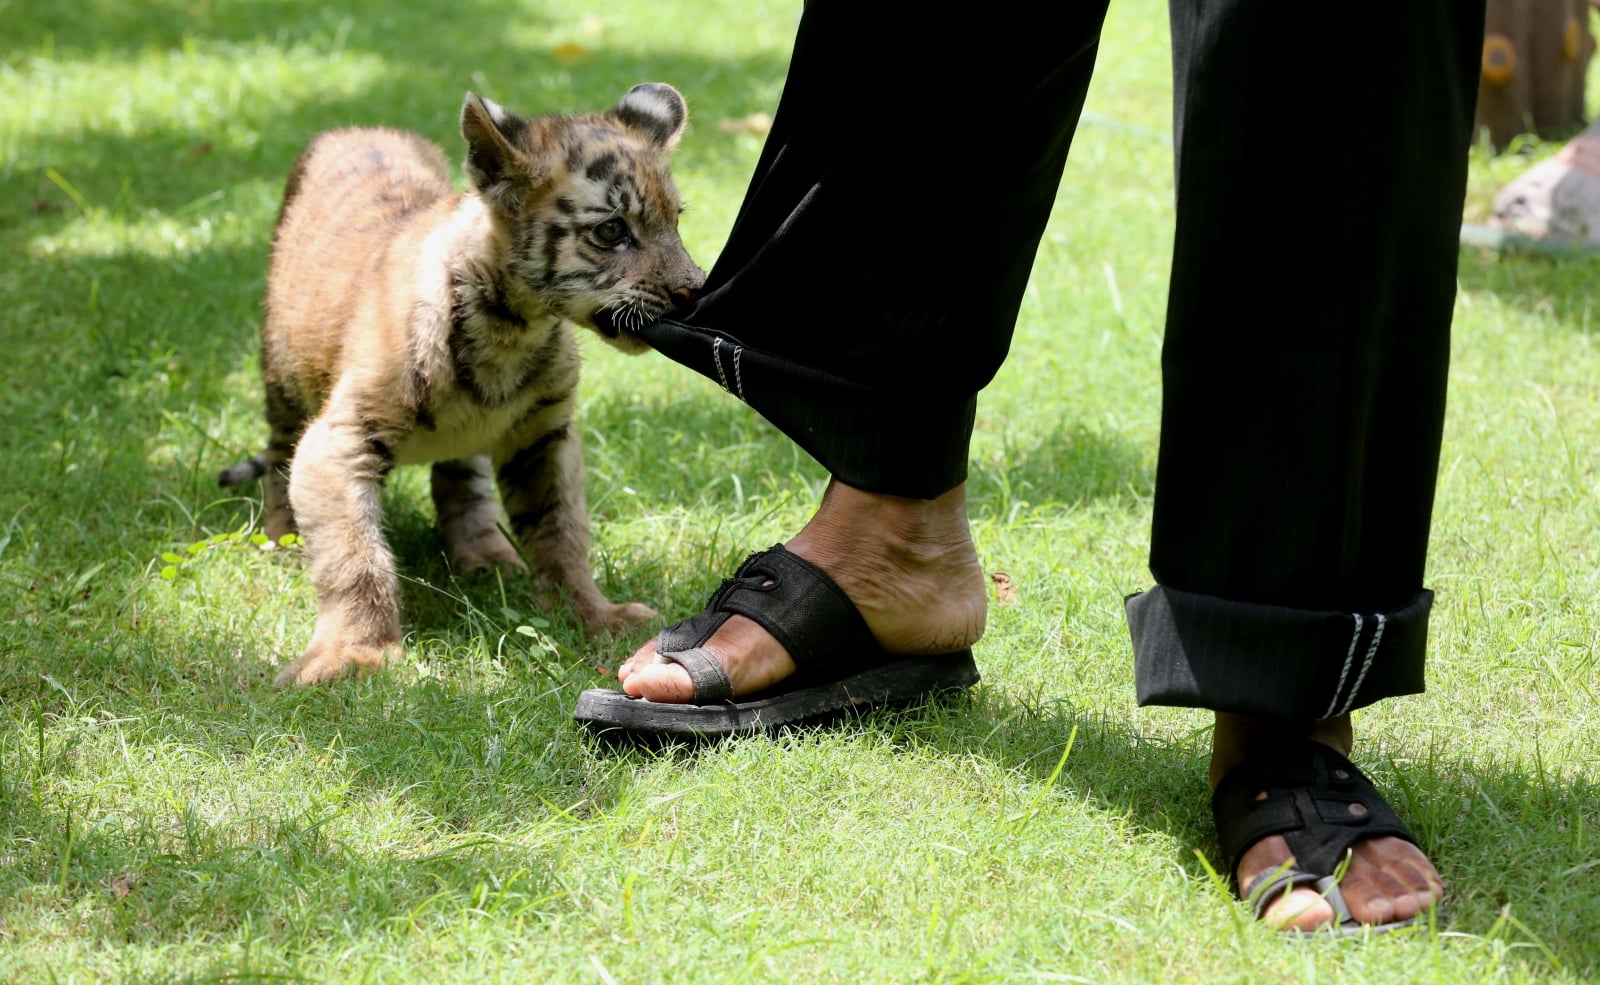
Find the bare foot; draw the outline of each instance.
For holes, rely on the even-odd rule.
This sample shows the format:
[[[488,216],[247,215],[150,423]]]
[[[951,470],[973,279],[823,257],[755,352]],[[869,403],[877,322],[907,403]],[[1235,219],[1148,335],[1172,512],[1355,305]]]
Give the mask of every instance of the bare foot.
[[[1417,846],[1393,837],[1376,837],[1358,841],[1352,846],[1350,864],[1338,887],[1353,917],[1362,923],[1376,925],[1411,919],[1443,898],[1443,884],[1434,866]],[[1297,740],[1307,735],[1348,757],[1353,743],[1349,715],[1318,721],[1307,730],[1286,737],[1283,726],[1239,715],[1217,713],[1210,783],[1214,788],[1225,773],[1256,750],[1287,738]],[[1304,887],[1291,890],[1269,905],[1261,919],[1276,929],[1314,930],[1337,921],[1332,906],[1312,888]],[[1294,863],[1293,855],[1282,835],[1264,838],[1244,853],[1235,876],[1242,888],[1263,873]]]
[[[855,604],[880,644],[889,652],[901,654],[941,654],[968,647],[981,637],[986,620],[987,590],[968,527],[964,485],[933,500],[918,500],[868,493],[834,480],[826,491],[817,513],[785,547],[826,571]],[[736,695],[749,694],[775,684],[794,672],[795,666],[784,648],[756,623],[738,615],[730,617],[705,644],[725,667]],[[653,640],[634,653],[617,671],[626,694],[664,702],[692,701],[694,689],[684,668],[658,658]]]

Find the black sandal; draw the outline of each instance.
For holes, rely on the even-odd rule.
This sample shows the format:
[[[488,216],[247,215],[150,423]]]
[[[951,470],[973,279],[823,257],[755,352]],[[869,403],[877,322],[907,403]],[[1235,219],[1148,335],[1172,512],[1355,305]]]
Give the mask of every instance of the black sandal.
[[[1259,920],[1273,901],[1294,888],[1310,887],[1324,897],[1333,909],[1338,923],[1322,929],[1344,934],[1381,933],[1418,923],[1418,918],[1379,924],[1363,924],[1352,916],[1339,890],[1337,871],[1355,841],[1373,836],[1394,836],[1417,845],[1415,838],[1361,771],[1336,750],[1310,739],[1263,756],[1253,756],[1226,773],[1212,796],[1212,810],[1221,847],[1238,893]],[[1274,833],[1285,837],[1296,864],[1266,871],[1241,888],[1237,885],[1238,862],[1249,848]]]
[[[701,613],[666,628],[658,637],[658,655],[685,668],[696,690],[692,703],[651,702],[608,689],[590,689],[580,695],[573,718],[596,731],[615,730],[650,736],[710,737],[773,730],[779,727],[882,706],[911,704],[936,693],[966,688],[980,680],[970,649],[927,657],[885,653],[850,600],[824,571],[778,545],[750,556],[734,576],[715,591]],[[788,650],[797,672],[770,688],[735,700],[727,674],[703,644],[733,614],[745,615],[763,627]]]

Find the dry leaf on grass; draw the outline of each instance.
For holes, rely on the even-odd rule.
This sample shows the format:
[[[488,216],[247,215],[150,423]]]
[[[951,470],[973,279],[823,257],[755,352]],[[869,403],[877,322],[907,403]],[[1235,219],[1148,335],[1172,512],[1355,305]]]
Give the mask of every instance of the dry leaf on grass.
[[[750,133],[760,135],[766,135],[770,130],[772,122],[771,117],[765,113],[757,112],[741,118],[727,118],[717,121],[716,128],[720,131],[726,133]]]
[[[1011,605],[1017,603],[1017,593],[1015,583],[1009,574],[1002,572],[996,572],[991,575],[995,590],[998,604],[1003,605]]]
[[[587,61],[593,57],[592,52],[584,46],[575,42],[566,42],[554,47],[553,56],[557,62],[563,64],[581,61]]]

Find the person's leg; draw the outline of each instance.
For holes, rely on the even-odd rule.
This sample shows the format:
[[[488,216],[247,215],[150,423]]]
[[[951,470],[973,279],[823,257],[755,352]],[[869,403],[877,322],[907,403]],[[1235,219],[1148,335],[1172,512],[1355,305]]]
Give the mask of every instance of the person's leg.
[[[1253,756],[1305,736],[1349,753],[1351,710],[1392,695],[1419,692],[1430,594],[1421,583],[1440,442],[1460,222],[1482,35],[1482,5],[1435,0],[1370,11],[1259,0],[1172,0],[1176,105],[1178,219],[1163,366],[1164,400],[1151,556],[1156,588],[1128,599],[1141,703],[1206,707],[1218,712],[1212,782]],[[1370,924],[1406,918],[1439,894],[1437,875],[1419,850],[1392,837],[1357,841],[1344,893],[1356,918]],[[1240,883],[1289,857],[1281,838],[1264,838],[1239,864]],[[1330,914],[1309,890],[1299,890],[1267,919],[1310,905],[1302,923],[1321,924]]]
[[[848,485],[875,493],[932,500],[964,481],[976,395],[1001,365],[1088,86],[1106,0],[1069,5],[1040,25],[1036,6],[1011,0],[959,17],[925,4],[872,4],[811,0],[804,7],[782,100],[735,225],[694,306],[641,332],[655,349],[710,378],[758,411]]]
[[[1001,363],[1090,80],[1105,0],[1053,12],[1048,30],[1028,30],[1037,10],[1021,2],[988,8],[971,23],[927,7],[815,1],[806,3],[781,104],[734,229],[695,307],[642,333],[659,351],[717,381],[816,457],[834,477],[815,518],[785,546],[827,571],[854,602],[881,645],[891,653],[942,653],[968,646],[983,633],[987,591],[968,529],[963,485],[976,396]],[[795,669],[784,648],[754,623],[734,616],[708,642],[741,696],[780,681]],[[656,661],[654,641],[618,669],[628,693],[661,701],[688,701],[695,692],[682,666]]]

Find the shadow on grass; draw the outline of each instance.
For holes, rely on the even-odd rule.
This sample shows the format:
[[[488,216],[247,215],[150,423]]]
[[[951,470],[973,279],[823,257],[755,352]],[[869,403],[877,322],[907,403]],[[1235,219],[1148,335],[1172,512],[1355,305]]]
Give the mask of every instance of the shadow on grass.
[[[201,818],[193,801],[175,805],[170,817],[101,815],[91,824],[71,811],[43,811],[17,795],[15,784],[0,804],[0,842],[7,854],[4,898],[0,900],[0,929],[31,927],[70,907],[72,931],[109,945],[160,948],[177,932],[189,941],[270,938],[288,945],[269,954],[312,950],[331,933],[401,940],[420,932],[442,932],[482,919],[530,928],[561,911],[564,895],[556,879],[555,852],[515,845],[493,835],[461,840],[450,848],[420,857],[348,845],[337,836],[338,813],[318,804],[283,816],[235,819],[225,824]]]
[[[294,158],[317,130],[350,125],[388,125],[415,129],[444,146],[452,160],[462,156],[457,124],[462,94],[475,88],[522,114],[603,110],[636,82],[667,81],[685,91],[693,108],[690,135],[679,152],[680,166],[725,159],[742,135],[720,131],[715,122],[771,108],[751,101],[765,96],[786,69],[786,59],[761,50],[739,58],[715,58],[661,44],[645,52],[607,46],[604,33],[570,50],[527,39],[550,27],[549,18],[519,0],[428,0],[400,5],[326,5],[277,0],[266,2],[163,0],[132,4],[102,0],[68,0],[8,9],[7,46],[24,83],[31,72],[97,71],[96,84],[136,92],[157,76],[198,58],[240,63],[227,89],[209,77],[134,115],[139,118],[96,129],[59,131],[49,104],[27,121],[16,159],[0,176],[0,228],[27,225],[29,209],[70,210],[72,203],[43,174],[52,166],[96,204],[119,202],[137,210],[181,208],[250,178],[279,189]],[[286,92],[272,71],[251,63],[264,53],[305,62],[283,71],[302,77]],[[366,58],[353,77],[337,60]]]
[[[629,782],[625,763],[592,760],[576,737],[565,706],[573,689],[539,674],[511,672],[503,686],[475,689],[428,678],[402,683],[390,677],[307,690],[272,690],[256,661],[184,663],[181,639],[151,630],[105,650],[79,643],[52,654],[20,654],[0,674],[0,934],[70,910],[71,933],[126,944],[158,944],[173,932],[219,938],[263,936],[310,951],[330,933],[401,936],[485,919],[534,925],[571,907],[554,878],[559,855],[584,828],[595,803],[615,803]],[[140,781],[140,763],[186,787],[156,795],[119,793]],[[124,752],[104,758],[106,729],[115,731]],[[271,775],[253,782],[237,773],[247,768]],[[428,831],[425,851],[413,846],[417,829]],[[215,787],[192,778],[230,776]],[[358,831],[378,843],[350,843]]]
[[[386,934],[459,919],[488,891],[487,918],[539,923],[571,908],[559,885],[559,857],[630,800],[634,770],[666,756],[691,769],[705,748],[655,752],[603,745],[584,736],[568,718],[578,690],[593,681],[581,668],[509,667],[503,677],[474,688],[445,679],[387,677],[304,691],[272,691],[254,662],[184,664],[170,657],[183,643],[151,632],[103,652],[87,644],[24,659],[0,672],[0,706],[12,709],[0,737],[8,768],[0,785],[0,845],[9,857],[0,881],[0,922],[36,918],[41,898],[57,898],[110,939],[137,943],[176,925],[219,936],[258,927],[280,940],[314,940],[322,931]],[[1573,971],[1600,965],[1600,895],[1581,889],[1596,878],[1586,834],[1600,819],[1600,785],[1515,764],[1455,761],[1429,749],[1396,764],[1375,749],[1363,761],[1450,881],[1450,931],[1546,948],[1549,959]],[[1208,750],[1204,732],[1179,740],[1152,739],[1131,722],[1043,696],[1017,696],[987,685],[919,708],[877,712],[832,726],[880,748],[888,742],[969,763],[976,758],[1176,842],[1178,863],[1199,886],[1210,879],[1195,850],[1218,865],[1205,779]],[[304,769],[305,781],[271,784],[276,800],[251,811],[217,811],[202,788],[176,798],[167,812],[117,808],[113,776],[75,780],[98,722],[120,731],[125,756],[180,749],[208,760]],[[447,850],[424,858],[401,843],[351,845],[342,840],[340,811],[404,813]],[[81,793],[40,798],[32,785],[40,777],[67,778]],[[1052,775],[1070,738],[1072,748],[1058,777]],[[384,829],[370,817],[357,827]]]
[[[1548,962],[1568,973],[1589,974],[1600,965],[1600,898],[1591,887],[1597,877],[1588,833],[1600,820],[1600,784],[1518,764],[1453,760],[1432,749],[1415,754],[1373,749],[1357,756],[1447,879],[1446,922],[1442,928],[1457,936],[1478,937],[1523,949],[1525,960]],[[873,749],[888,741],[908,749],[932,750],[958,764],[980,757],[1006,773],[1021,773],[1045,790],[1170,839],[1180,847],[1174,860],[1197,886],[1212,884],[1211,868],[1227,877],[1209,811],[1209,729],[1175,740],[1153,739],[1125,719],[1077,710],[1069,702],[1042,698],[1017,700],[990,685],[911,709],[882,709],[826,726],[859,735]],[[621,739],[600,742],[601,748],[678,761],[688,770],[712,747],[710,743],[653,750]]]
[[[1092,500],[1134,500],[1147,498],[1153,493],[1153,469],[1140,445],[1115,432],[1107,433],[1064,422],[1058,429],[1025,445],[1009,443],[999,462],[972,462],[968,482],[969,510],[974,517],[1003,520],[1011,510],[1025,506],[1076,506]]]
[[[438,51],[477,53],[500,34],[486,25],[503,25],[512,17],[519,23],[536,25],[547,21],[530,5],[502,0],[458,0],[447,7],[426,2],[377,8],[376,14],[335,4],[309,3],[291,0],[143,0],[135,5],[113,0],[62,0],[49,4],[27,5],[8,12],[8,45],[17,52],[48,52],[54,57],[83,57],[113,53],[133,54],[148,50],[181,49],[197,41],[239,43],[263,40],[285,43],[298,37],[349,35],[355,22],[373,25],[370,44],[390,54],[404,54],[403,39],[426,37],[438,43]]]
[[[1553,257],[1495,253],[1483,250],[1463,249],[1458,269],[1459,284],[1466,292],[1487,292],[1498,296],[1507,306],[1527,314],[1550,318],[1570,330],[1600,335],[1600,266],[1600,256]]]
[[[595,18],[595,32],[574,31],[574,38],[552,35],[549,48],[527,40],[552,28],[553,19],[526,0],[418,0],[408,4],[320,3],[290,0],[143,0],[135,5],[115,0],[62,0],[56,3],[21,5],[7,10],[7,63],[25,70],[41,61],[107,63],[155,54],[182,57],[199,51],[263,45],[285,50],[298,46],[331,53],[371,54],[395,68],[386,85],[347,101],[301,107],[293,118],[302,128],[287,137],[296,146],[315,129],[361,121],[424,128],[413,113],[394,114],[395,109],[427,107],[443,96],[443,120],[459,105],[460,90],[475,77],[508,87],[504,93],[489,93],[510,107],[534,113],[598,108],[598,100],[617,97],[616,80],[671,82],[688,92],[698,113],[741,115],[771,107],[748,105],[752,86],[738,86],[739,79],[780,79],[787,61],[761,53],[733,60],[710,60],[672,50],[670,37],[651,37],[652,51],[633,55],[606,46],[607,33],[627,29]],[[242,105],[243,112],[277,113],[283,108],[268,98],[267,105]],[[537,80],[555,84],[551,102],[533,103],[548,86],[528,89]]]
[[[1392,750],[1358,750],[1356,757],[1411,829],[1447,880],[1447,931],[1482,936],[1536,950],[1571,973],[1600,968],[1600,894],[1596,894],[1594,851],[1584,834],[1600,822],[1600,783],[1517,764],[1452,760],[1435,749],[1409,753],[1398,763]],[[1127,721],[1079,711],[1068,703],[1041,698],[1018,701],[993,688],[984,687],[917,711],[873,713],[856,727],[961,758],[979,756],[1097,804],[1112,817],[1128,816],[1144,829],[1168,836],[1183,846],[1176,861],[1200,884],[1212,878],[1195,853],[1203,853],[1211,867],[1227,875],[1209,812],[1209,729],[1176,741],[1153,740]],[[1072,748],[1058,778],[1051,777],[1069,740]]]

